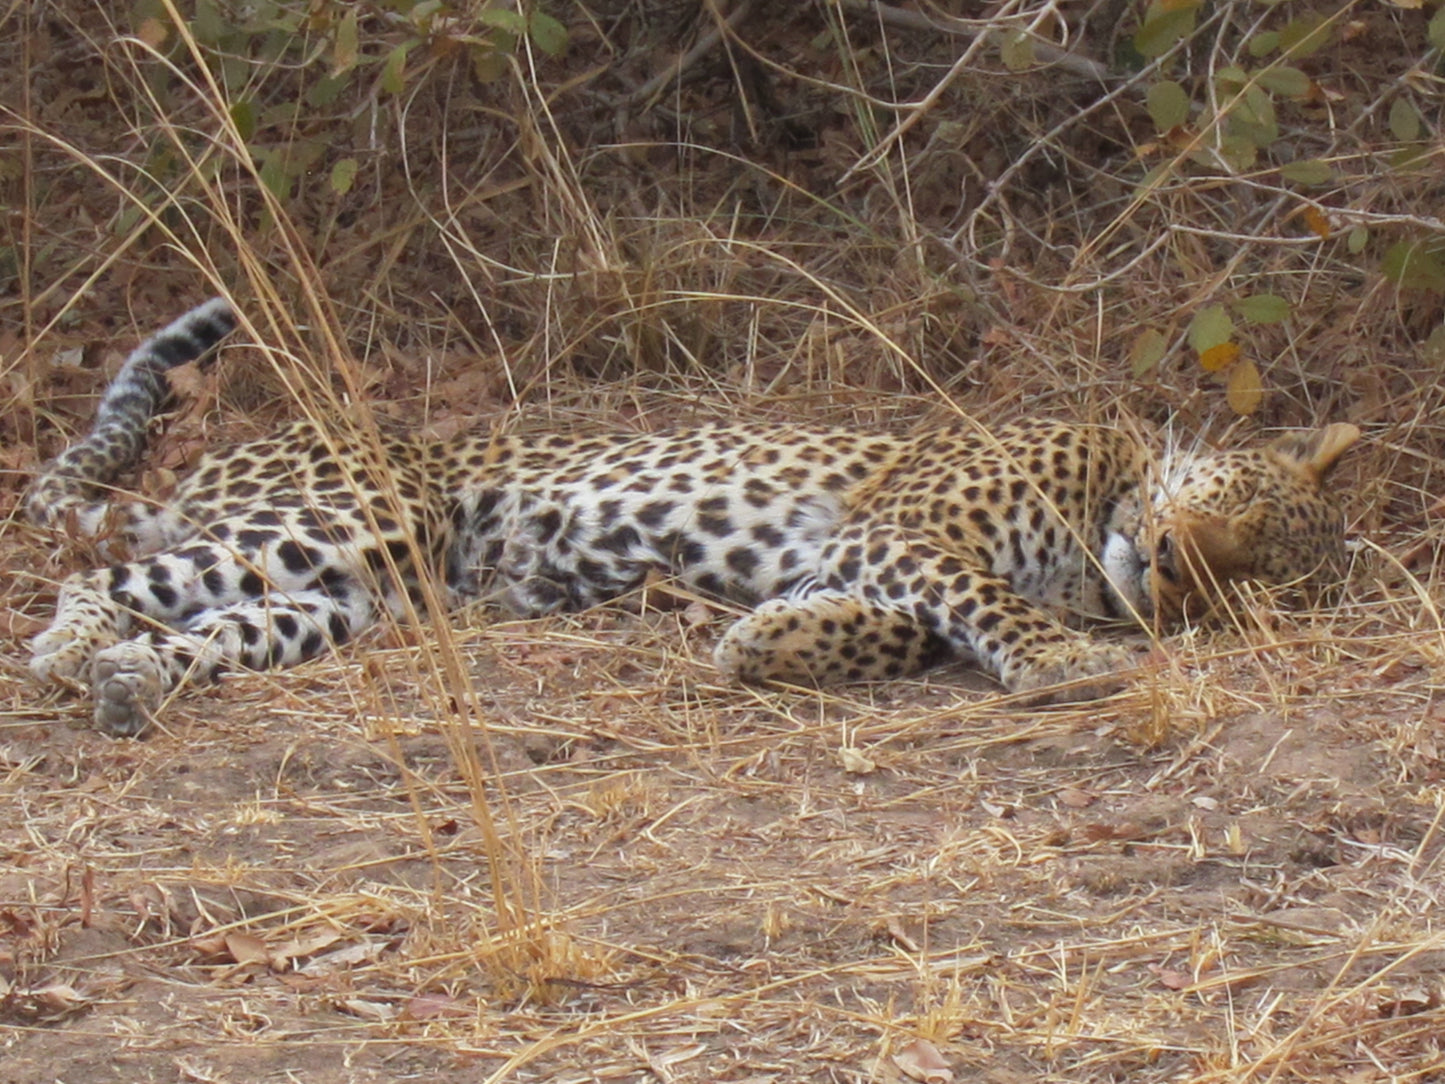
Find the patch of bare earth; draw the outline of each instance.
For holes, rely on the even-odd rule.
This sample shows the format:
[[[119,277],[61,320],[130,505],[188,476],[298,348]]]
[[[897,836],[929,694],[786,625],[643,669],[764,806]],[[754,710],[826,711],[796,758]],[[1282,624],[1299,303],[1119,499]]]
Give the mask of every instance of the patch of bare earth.
[[[15,684],[0,745],[11,817],[0,833],[6,1080],[604,1080],[896,1079],[925,1041],[958,1080],[1234,1079],[1232,1066],[1300,1065],[1358,1050],[1355,1079],[1370,1080],[1373,1062],[1426,1065],[1437,1044],[1442,953],[1431,915],[1440,889],[1436,752],[1415,738],[1438,714],[1425,668],[1403,665],[1382,678],[1295,628],[1268,647],[1172,660],[1115,698],[1082,708],[1020,709],[959,668],[917,683],[829,692],[745,691],[716,685],[705,655],[717,625],[681,614],[605,610],[566,621],[462,625],[454,644],[471,665],[467,711],[415,674],[415,651],[376,640],[297,673],[240,677],[171,706],[164,732],[142,742],[116,742],[91,732],[70,700],[38,706],[34,691]],[[464,761],[483,763],[494,825],[478,827]],[[499,917],[492,878],[511,878],[527,912]],[[1307,671],[1309,692],[1278,687],[1279,676]]]

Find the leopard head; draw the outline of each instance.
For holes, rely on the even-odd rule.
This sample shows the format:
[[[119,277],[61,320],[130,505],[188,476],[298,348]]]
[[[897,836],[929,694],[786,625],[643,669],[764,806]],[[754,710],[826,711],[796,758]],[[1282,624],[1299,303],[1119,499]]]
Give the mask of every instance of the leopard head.
[[[1340,580],[1344,549],[1342,513],[1326,481],[1343,454],[1359,439],[1360,431],[1353,425],[1338,422],[1313,431],[1288,434],[1260,447],[1196,456],[1173,472],[1166,471],[1133,542],[1143,562],[1154,613],[1166,620],[1205,611],[1225,582],[1242,580],[1299,586],[1307,596]]]

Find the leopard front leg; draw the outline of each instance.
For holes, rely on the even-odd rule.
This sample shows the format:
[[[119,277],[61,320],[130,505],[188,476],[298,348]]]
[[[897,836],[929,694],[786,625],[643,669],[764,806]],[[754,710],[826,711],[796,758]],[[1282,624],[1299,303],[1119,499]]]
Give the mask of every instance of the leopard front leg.
[[[1067,686],[1034,698],[1040,702],[1091,699],[1116,691],[1123,682],[1118,673],[1138,665],[1134,653],[1122,645],[1106,643],[1071,628],[1016,590],[1010,582],[958,553],[947,552],[931,540],[898,527],[875,528],[853,544],[840,547],[835,569],[823,578],[833,588],[842,568],[856,569],[854,590],[875,605],[906,611],[928,631],[942,638],[957,652],[971,654],[1011,692],[1027,693]]]
[[[1015,591],[1006,580],[899,528],[877,528],[853,538],[842,538],[825,554],[822,591],[801,598],[771,600],[727,630],[714,656],[721,670],[742,680],[786,679],[850,680],[903,674],[944,653],[974,660],[997,677],[1010,692],[1039,692],[1038,701],[1087,699],[1109,694],[1120,685],[1119,672],[1135,666],[1134,653],[1120,645],[1103,643],[1068,627]]]
[[[1030,700],[1034,703],[1068,703],[1100,698],[1118,691],[1126,685],[1124,673],[1138,667],[1141,661],[1137,653],[1123,645],[1101,642],[1084,633],[1056,624],[1054,631],[1061,638],[1041,637],[1027,647],[1013,651],[999,668],[1000,680],[1011,693],[1040,692]]]
[[[346,641],[373,622],[376,609],[368,592],[335,584],[330,590],[301,591],[200,613],[176,631],[157,629],[97,652],[91,671],[95,722],[99,729],[116,736],[135,736],[147,731],[167,693],[184,683],[199,684],[237,667],[256,670],[296,665]]]

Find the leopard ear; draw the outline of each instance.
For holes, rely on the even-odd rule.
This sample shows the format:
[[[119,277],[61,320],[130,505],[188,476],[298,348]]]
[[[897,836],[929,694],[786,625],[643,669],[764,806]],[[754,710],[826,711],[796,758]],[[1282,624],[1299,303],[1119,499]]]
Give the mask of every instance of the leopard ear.
[[[1320,484],[1347,450],[1360,439],[1361,432],[1355,425],[1348,423],[1334,423],[1317,430],[1287,434],[1272,441],[1268,447],[1283,463],[1316,485]]]

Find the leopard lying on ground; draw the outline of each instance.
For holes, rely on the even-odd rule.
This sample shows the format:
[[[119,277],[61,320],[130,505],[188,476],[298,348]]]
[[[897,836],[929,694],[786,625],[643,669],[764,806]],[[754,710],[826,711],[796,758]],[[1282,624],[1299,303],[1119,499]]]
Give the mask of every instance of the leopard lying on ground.
[[[169,368],[209,354],[236,324],[228,303],[216,299],[188,313],[138,348],[106,391],[90,434],[43,468],[26,499],[27,514],[39,523],[96,537],[123,561],[64,581],[51,627],[33,639],[31,669],[38,678],[89,683],[97,726],[116,736],[141,733],[169,691],[230,669],[294,665],[344,642],[420,595],[421,577],[436,577],[453,602],[490,589],[516,615],[580,609],[629,592],[660,572],[709,595],[760,605],[726,631],[715,653],[720,670],[742,681],[872,680],[911,672],[947,654],[972,659],[1016,692],[1076,683],[1061,695],[1099,695],[1135,660],[1132,651],[1063,624],[1059,611],[1090,617],[1170,620],[1231,578],[1325,586],[1341,576],[1342,518],[1322,480],[1360,433],[1348,423],[1285,436],[1257,449],[1178,456],[1156,465],[1144,443],[1118,428],[1037,420],[985,429],[964,419],[904,437],[805,424],[705,425],[662,432],[525,438],[495,432],[439,441],[397,434],[352,438],[300,421],[267,438],[206,455],[165,504],[107,501],[109,484],[138,461],[150,421],[170,400]]]

